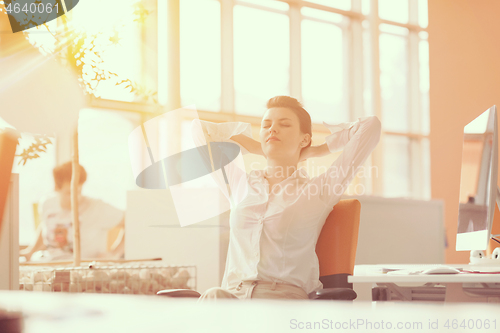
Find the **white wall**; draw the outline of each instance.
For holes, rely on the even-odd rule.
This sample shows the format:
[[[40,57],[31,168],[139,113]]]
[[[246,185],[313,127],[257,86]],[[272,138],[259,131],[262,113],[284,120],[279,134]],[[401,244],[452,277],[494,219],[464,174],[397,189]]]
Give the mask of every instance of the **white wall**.
[[[444,227],[443,204],[442,200],[419,200],[396,198],[386,198],[371,196],[346,197],[343,198],[357,198],[361,204],[361,215],[356,260],[356,264],[394,264],[398,263],[423,264],[444,263],[445,239]]]
[[[165,264],[178,265],[197,265],[197,291],[202,292],[209,288],[222,285],[221,283],[228,243],[228,213],[221,214],[220,217],[215,217],[196,224],[184,227],[180,226],[172,199],[169,190],[139,190],[128,192],[127,198],[125,255],[126,259],[135,259],[161,257]],[[198,206],[193,201],[193,210]],[[197,192],[203,189],[192,189]]]
[[[444,263],[445,243],[444,214],[444,203],[440,200],[432,200],[428,201],[398,198],[386,198],[370,196],[344,196],[343,199],[356,198],[361,202],[361,215],[355,264],[439,264]],[[371,283],[354,283],[353,287],[358,295],[356,301],[371,301]]]

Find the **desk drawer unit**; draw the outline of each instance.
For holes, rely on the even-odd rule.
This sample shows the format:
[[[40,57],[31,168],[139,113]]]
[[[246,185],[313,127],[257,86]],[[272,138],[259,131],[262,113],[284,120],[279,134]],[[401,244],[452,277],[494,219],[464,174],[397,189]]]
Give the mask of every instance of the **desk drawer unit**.
[[[374,287],[372,289],[372,301],[415,301],[438,302],[444,302],[446,297],[446,293],[448,286],[444,283],[427,283],[421,286],[399,286],[393,283],[379,283]],[[484,301],[491,302],[500,302],[500,283],[463,283],[460,292],[465,294],[469,299],[480,298]]]

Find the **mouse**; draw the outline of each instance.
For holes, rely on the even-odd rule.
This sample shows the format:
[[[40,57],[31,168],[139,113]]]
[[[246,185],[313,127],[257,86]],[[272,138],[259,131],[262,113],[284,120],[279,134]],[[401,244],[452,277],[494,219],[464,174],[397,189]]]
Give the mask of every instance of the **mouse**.
[[[456,268],[448,266],[439,266],[435,267],[422,271],[421,274],[456,274],[461,272],[462,271],[458,268]]]

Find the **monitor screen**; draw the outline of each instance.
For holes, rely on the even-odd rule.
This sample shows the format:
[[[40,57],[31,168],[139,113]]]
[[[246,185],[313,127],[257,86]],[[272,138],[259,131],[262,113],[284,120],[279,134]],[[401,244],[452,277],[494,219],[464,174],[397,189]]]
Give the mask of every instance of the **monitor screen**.
[[[459,204],[458,224],[456,251],[471,250],[485,250],[488,244],[496,201],[497,185],[498,150],[497,137],[497,124],[496,107],[494,106],[484,112],[464,127]]]

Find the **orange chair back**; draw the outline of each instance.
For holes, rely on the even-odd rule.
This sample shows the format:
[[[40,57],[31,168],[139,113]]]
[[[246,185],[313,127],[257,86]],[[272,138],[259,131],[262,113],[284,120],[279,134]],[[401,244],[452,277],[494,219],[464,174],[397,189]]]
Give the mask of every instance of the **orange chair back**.
[[[112,247],[118,238],[122,229],[124,229],[120,226],[116,226],[108,230],[107,237],[107,251],[111,251],[112,249]]]
[[[320,234],[316,247],[316,252],[318,257],[320,270],[320,277],[330,276],[339,274],[346,275],[352,275],[353,273],[357,246],[361,206],[359,201],[355,199],[346,199],[338,202],[327,218]]]
[[[2,230],[2,220],[3,218],[5,205],[8,193],[13,163],[16,150],[16,147],[18,143],[19,134],[15,131],[8,128],[0,131],[0,230]]]
[[[37,229],[40,224],[39,206],[39,204],[37,203],[33,203],[32,206],[33,209],[34,225],[35,230],[37,230]]]

